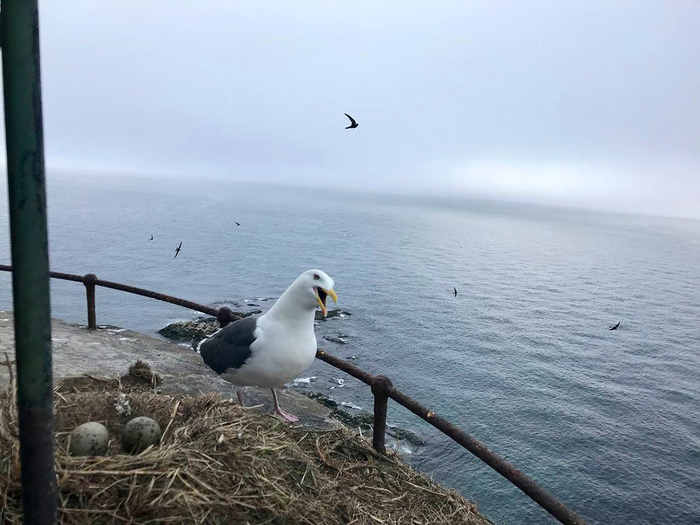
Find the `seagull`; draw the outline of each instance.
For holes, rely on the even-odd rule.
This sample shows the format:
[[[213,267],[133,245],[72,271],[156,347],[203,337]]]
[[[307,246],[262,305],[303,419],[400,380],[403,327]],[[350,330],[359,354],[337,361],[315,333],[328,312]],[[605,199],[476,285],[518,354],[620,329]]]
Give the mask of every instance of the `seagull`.
[[[241,224],[236,221],[234,221],[237,226],[241,226],[239,225]]]
[[[155,239],[154,238],[152,234],[151,235],[149,240],[151,241]]]
[[[346,113],[343,113],[350,119],[351,123],[350,126],[349,126],[344,129],[353,129],[358,127],[359,126],[353,117],[352,117]]]
[[[176,249],[175,255],[174,258],[176,258],[179,253],[180,253],[182,244],[182,240],[179,245]]]
[[[617,330],[621,323],[619,321],[617,324],[609,328],[609,330]]]
[[[454,290],[454,296],[456,297],[458,293],[455,286],[454,288],[453,286]]]
[[[299,421],[297,417],[281,410],[275,389],[299,377],[312,363],[316,355],[317,343],[314,331],[315,309],[319,306],[324,317],[327,313],[326,300],[329,296],[337,303],[337,294],[333,291],[334,280],[321,270],[308,270],[300,275],[279,298],[266,314],[256,318],[248,317],[235,321],[193,346],[206,365],[227,381],[239,387],[252,386],[264,387],[272,390],[275,415],[284,421],[292,423]],[[245,406],[243,390],[239,389],[236,393],[241,406]]]

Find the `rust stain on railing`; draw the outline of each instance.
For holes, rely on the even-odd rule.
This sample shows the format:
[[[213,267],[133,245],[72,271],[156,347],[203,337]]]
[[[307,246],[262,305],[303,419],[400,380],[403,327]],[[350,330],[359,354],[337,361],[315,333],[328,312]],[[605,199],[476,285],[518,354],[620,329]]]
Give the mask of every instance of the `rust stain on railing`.
[[[492,451],[482,443],[409,396],[396,389],[388,377],[381,375],[374,375],[319,348],[316,355],[317,358],[343,371],[370,386],[374,397],[374,414],[373,447],[382,454],[386,454],[385,435],[388,398],[392,399],[443,433],[462,446],[512,483],[560,522],[566,525],[585,525],[585,521],[569,509],[525,474]],[[240,318],[229,309],[224,307],[218,309],[164,294],[123,284],[99,279],[93,274],[87,274],[83,276],[58,272],[50,272],[50,277],[60,279],[83,283],[86,288],[88,308],[88,328],[97,329],[95,309],[95,287],[101,286],[134,294],[166,302],[194,310],[218,318],[221,328]],[[12,272],[12,266],[0,265],[0,271]]]

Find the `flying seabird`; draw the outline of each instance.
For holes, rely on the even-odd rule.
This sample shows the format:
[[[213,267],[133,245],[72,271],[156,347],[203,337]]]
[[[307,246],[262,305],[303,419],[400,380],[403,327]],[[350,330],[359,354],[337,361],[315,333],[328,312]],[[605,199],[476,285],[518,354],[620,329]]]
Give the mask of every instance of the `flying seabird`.
[[[617,323],[617,324],[609,328],[609,330],[617,330],[620,325],[620,322]]]
[[[179,253],[180,253],[182,244],[182,240],[179,245],[176,249],[175,255],[174,258],[176,258]]]
[[[358,127],[359,126],[353,117],[352,117],[346,113],[343,113],[350,119],[351,123],[350,126],[349,126],[344,129],[353,129]]]
[[[314,331],[315,310],[318,305],[325,317],[327,313],[326,300],[329,296],[337,303],[337,296],[333,289],[334,280],[321,270],[308,270],[299,276],[280,297],[267,313],[257,318],[247,317],[231,323],[196,345],[196,351],[210,368],[227,381],[239,387],[251,386],[266,387],[272,390],[275,414],[285,421],[296,422],[298,418],[283,411],[279,405],[276,389],[300,376],[312,363],[316,355],[317,343]],[[237,394],[240,404],[244,406],[243,390],[238,389]]]
[[[456,297],[458,293],[456,287],[452,287],[454,288],[454,296]]]
[[[155,239],[154,238],[152,234],[151,235],[149,240],[151,241]]]
[[[236,221],[234,221],[237,226],[241,226],[239,225],[241,224]]]

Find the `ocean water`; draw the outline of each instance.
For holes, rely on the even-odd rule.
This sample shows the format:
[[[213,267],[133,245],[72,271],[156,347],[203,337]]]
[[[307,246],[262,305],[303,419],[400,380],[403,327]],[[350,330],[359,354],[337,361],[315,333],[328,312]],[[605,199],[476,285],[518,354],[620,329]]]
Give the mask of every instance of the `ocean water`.
[[[463,428],[525,472],[593,524],[700,524],[700,221],[605,214],[506,204],[384,196],[216,182],[89,178],[59,181],[49,177],[48,197],[51,268],[58,271],[88,273],[208,304],[277,297],[300,272],[320,267],[334,277],[341,307],[353,315],[324,322],[320,332],[347,336],[347,345],[320,340],[321,346],[343,357],[355,356],[357,366],[392,377],[395,385]],[[417,431],[428,443],[406,455],[411,464],[477,502],[482,512],[498,524],[554,523],[553,519],[495,472],[396,404],[389,404],[389,422]],[[195,317],[192,311],[115,291],[97,289],[98,323],[118,325],[151,334],[171,321]],[[307,376],[317,378],[305,387],[325,392],[340,401],[371,409],[370,390],[322,363],[315,363]],[[73,322],[85,323],[85,292],[80,284],[52,281],[52,315]],[[10,263],[7,198],[5,187],[0,190],[0,261]],[[0,309],[12,307],[10,274],[0,274]],[[184,243],[178,259],[172,259],[179,241]],[[607,328],[621,320],[619,331]]]

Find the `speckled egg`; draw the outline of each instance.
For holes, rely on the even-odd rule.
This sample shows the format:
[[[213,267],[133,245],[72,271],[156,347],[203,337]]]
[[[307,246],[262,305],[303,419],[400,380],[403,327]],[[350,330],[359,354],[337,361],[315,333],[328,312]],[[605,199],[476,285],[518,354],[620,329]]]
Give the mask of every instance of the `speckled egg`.
[[[149,447],[149,446],[158,444],[162,435],[160,427],[156,421],[147,417],[136,417],[127,423],[122,432],[122,446],[125,451],[131,453],[139,452]]]
[[[70,438],[69,453],[74,456],[95,456],[104,455],[107,451],[109,440],[109,434],[107,428],[102,424],[95,422],[88,422],[79,426],[72,431]]]

